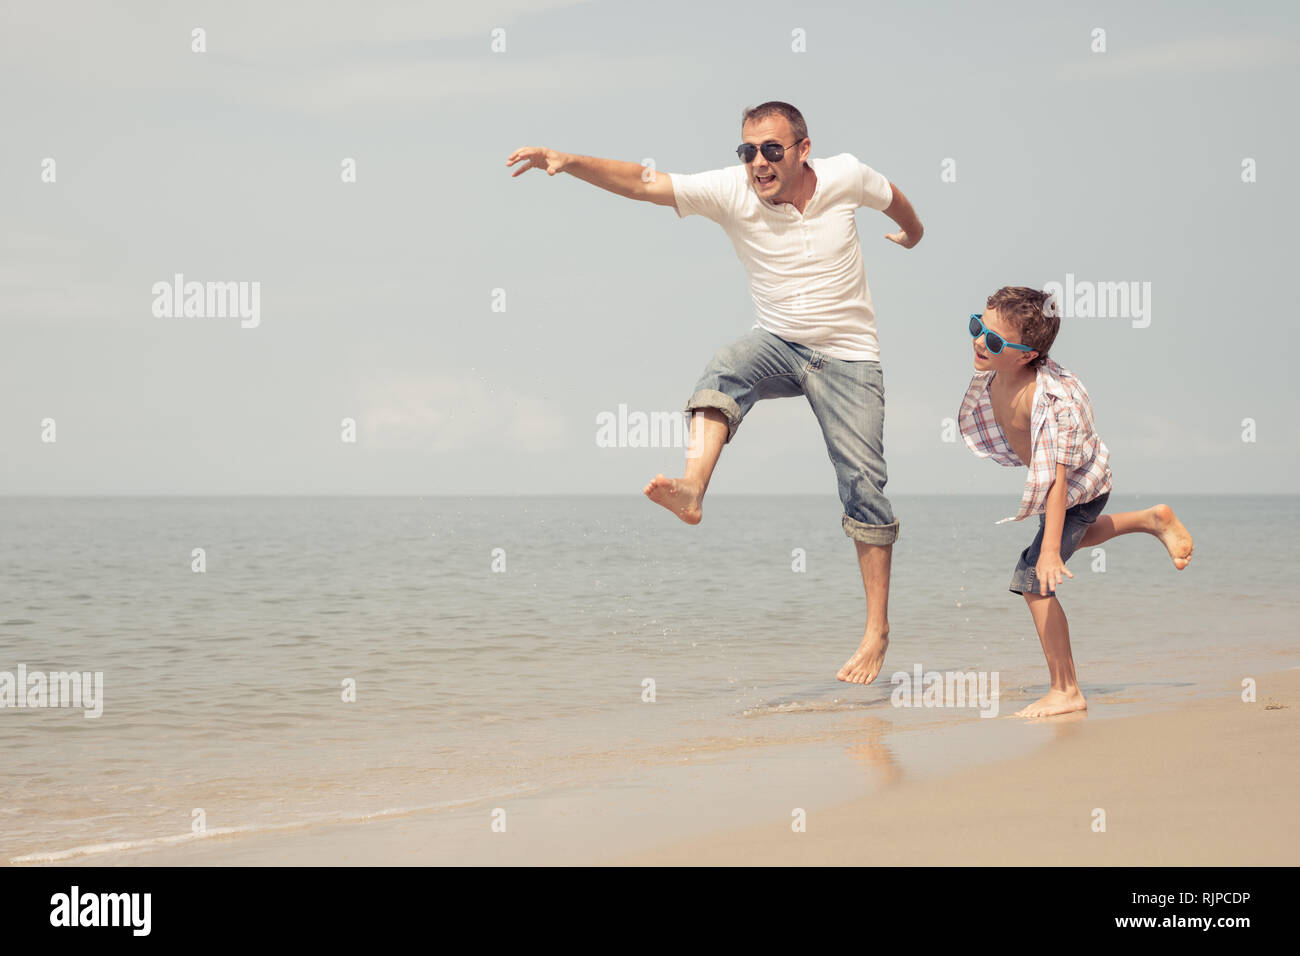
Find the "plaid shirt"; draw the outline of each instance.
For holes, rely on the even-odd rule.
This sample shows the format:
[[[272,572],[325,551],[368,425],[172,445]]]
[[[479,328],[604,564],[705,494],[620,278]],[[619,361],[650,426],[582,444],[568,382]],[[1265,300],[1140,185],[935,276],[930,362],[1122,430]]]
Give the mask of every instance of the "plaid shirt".
[[[996,523],[1017,520],[1045,512],[1047,495],[1055,477],[1057,463],[1065,465],[1067,472],[1067,508],[1092,500],[1111,489],[1111,473],[1108,467],[1108,450],[1096,434],[1090,400],[1083,384],[1071,373],[1049,358],[1038,369],[1030,429],[1032,456],[1018,513]],[[1026,466],[1008,444],[995,418],[987,387],[995,372],[976,372],[960,407],[958,422],[962,436],[973,453],[1006,466]]]

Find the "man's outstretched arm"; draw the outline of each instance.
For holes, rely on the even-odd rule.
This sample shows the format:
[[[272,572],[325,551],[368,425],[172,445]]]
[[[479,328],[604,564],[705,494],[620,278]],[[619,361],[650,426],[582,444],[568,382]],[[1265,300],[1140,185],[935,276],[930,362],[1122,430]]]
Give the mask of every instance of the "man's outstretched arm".
[[[886,234],[886,238],[910,249],[918,243],[923,235],[924,229],[910,202],[898,187],[891,182],[890,184],[894,197],[884,212],[900,226],[900,233]]]
[[[523,147],[511,154],[506,161],[508,167],[523,161],[527,164],[512,172],[512,179],[532,168],[542,169],[552,176],[562,171],[623,197],[674,207],[675,202],[670,173],[652,170],[637,163],[562,153],[541,147]]]

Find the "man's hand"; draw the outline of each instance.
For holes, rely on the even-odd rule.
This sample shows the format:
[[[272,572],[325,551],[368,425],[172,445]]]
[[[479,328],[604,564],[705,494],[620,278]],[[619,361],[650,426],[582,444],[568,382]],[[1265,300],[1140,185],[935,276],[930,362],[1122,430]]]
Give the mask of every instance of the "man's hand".
[[[1036,579],[1039,583],[1041,596],[1046,596],[1049,591],[1056,591],[1063,579],[1062,574],[1071,578],[1075,577],[1065,566],[1060,557],[1060,553],[1040,552],[1040,556],[1036,564],[1035,571]]]
[[[892,219],[900,227],[898,233],[884,234],[886,238],[908,249],[913,248],[922,238],[924,229],[909,200],[897,186],[891,182],[890,185],[893,196],[891,203],[884,211],[885,215]]]
[[[527,164],[512,172],[512,179],[533,168],[544,169],[549,175],[553,176],[564,169],[570,159],[570,155],[541,147],[524,147],[517,150],[508,157],[506,166],[511,166],[521,161],[527,160]]]
[[[899,232],[891,234],[884,234],[886,238],[902,246],[907,249],[913,248],[919,241],[919,237],[915,238],[911,237],[906,230],[900,230]]]
[[[564,153],[540,147],[523,147],[511,154],[507,161],[508,166],[524,161],[527,163],[513,172],[513,178],[532,168],[543,169],[552,176],[561,171],[623,197],[649,202],[660,205],[675,206],[675,196],[670,175],[630,162]]]

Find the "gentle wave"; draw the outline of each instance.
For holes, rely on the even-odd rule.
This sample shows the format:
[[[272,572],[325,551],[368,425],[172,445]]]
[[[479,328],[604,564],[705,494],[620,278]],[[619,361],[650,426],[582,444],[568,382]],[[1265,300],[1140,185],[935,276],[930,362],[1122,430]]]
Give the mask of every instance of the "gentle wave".
[[[829,713],[869,709],[878,707],[889,702],[888,696],[877,700],[857,701],[840,700],[828,701],[801,701],[795,700],[766,703],[740,711],[742,717],[766,716],[777,714],[812,713]]]
[[[300,821],[215,828],[199,833],[189,833],[147,838],[132,839],[74,847],[56,851],[30,853],[10,858],[9,863],[13,865],[53,863],[109,853],[164,847],[213,838],[298,830],[317,826],[356,823],[459,808],[509,796],[516,796],[537,792],[539,788],[530,786],[507,790],[489,795],[410,807],[392,808],[361,814],[338,813]]]

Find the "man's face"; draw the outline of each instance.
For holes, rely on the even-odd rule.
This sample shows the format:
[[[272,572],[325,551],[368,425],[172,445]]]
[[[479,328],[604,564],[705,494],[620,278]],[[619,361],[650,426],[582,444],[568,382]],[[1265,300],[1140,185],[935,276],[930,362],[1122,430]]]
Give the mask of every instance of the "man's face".
[[[1036,353],[1017,350],[1004,345],[1000,353],[992,354],[988,349],[985,342],[986,337],[983,333],[973,340],[974,358],[974,368],[978,371],[1010,371],[1032,360]],[[1001,317],[996,308],[987,308],[981,318],[985,328],[1000,335],[1007,343],[1022,344],[1018,331],[1012,323]]]
[[[787,149],[780,163],[773,163],[766,159],[760,151],[746,169],[751,185],[762,199],[774,203],[794,202],[802,188],[805,159],[810,150],[810,141],[806,139],[792,148]],[[775,142],[790,147],[795,137],[786,118],[778,114],[744,124],[742,131],[742,141],[757,146],[767,142]]]

